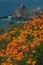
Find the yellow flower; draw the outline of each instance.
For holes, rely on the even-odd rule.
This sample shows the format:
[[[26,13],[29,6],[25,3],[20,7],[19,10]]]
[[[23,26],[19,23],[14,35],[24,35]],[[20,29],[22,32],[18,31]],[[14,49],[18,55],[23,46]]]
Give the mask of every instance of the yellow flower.
[[[32,53],[36,53],[36,50],[33,50]]]

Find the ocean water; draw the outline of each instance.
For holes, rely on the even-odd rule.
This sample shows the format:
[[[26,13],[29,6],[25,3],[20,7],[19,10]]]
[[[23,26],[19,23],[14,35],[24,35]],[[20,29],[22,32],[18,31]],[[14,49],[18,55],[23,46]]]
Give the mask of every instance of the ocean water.
[[[0,17],[3,16],[7,15],[5,16],[7,16],[13,13],[17,8],[18,7],[19,7],[21,3],[25,3],[23,4],[25,5],[27,9],[34,9],[38,7],[39,7],[43,8],[43,0],[0,0]],[[0,20],[0,25],[3,25],[7,23],[9,21],[4,20],[7,22],[1,21]]]

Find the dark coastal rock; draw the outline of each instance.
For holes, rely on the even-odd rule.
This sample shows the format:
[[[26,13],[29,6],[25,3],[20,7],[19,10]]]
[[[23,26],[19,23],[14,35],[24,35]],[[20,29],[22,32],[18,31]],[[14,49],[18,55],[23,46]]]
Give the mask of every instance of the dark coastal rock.
[[[13,25],[15,23],[11,21],[9,24],[9,25]]]
[[[2,16],[1,18],[0,16],[0,20],[3,19],[7,19],[9,17],[7,16]]]

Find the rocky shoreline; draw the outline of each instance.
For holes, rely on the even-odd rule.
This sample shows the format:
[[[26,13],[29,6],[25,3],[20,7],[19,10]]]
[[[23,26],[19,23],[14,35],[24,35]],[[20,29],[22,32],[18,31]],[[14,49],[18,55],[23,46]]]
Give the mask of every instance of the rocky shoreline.
[[[39,7],[33,10],[31,10],[27,9],[23,3],[15,10],[17,11],[12,12],[12,15],[6,16],[4,16],[0,17],[0,20],[5,19],[18,20],[33,20],[35,16],[39,16],[39,18],[42,14],[43,16],[43,9],[42,9]]]

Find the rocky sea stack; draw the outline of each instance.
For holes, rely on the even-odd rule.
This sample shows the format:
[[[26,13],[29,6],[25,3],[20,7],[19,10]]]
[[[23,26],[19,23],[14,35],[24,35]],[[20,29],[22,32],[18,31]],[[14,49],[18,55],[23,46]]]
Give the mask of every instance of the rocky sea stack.
[[[30,20],[34,19],[35,16],[41,16],[43,14],[43,10],[39,7],[33,10],[30,10],[26,8],[26,6],[22,3],[16,10],[14,13],[13,11],[12,18],[10,19],[15,20],[13,19],[20,20]]]

